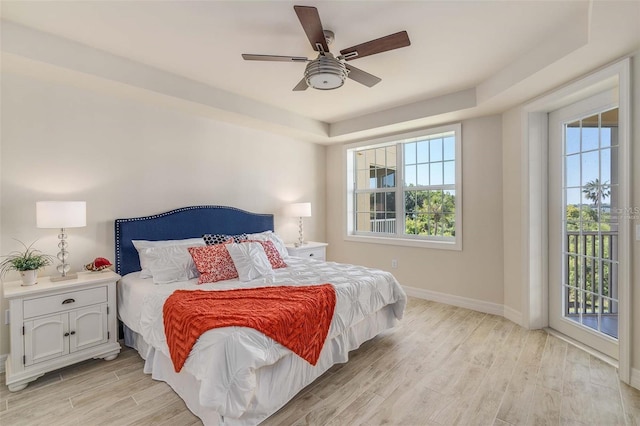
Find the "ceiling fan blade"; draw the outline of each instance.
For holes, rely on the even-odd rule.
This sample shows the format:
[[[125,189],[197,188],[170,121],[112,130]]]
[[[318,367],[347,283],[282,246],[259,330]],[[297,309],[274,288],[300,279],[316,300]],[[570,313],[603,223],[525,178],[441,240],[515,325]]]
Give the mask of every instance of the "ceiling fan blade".
[[[304,57],[288,56],[268,55],[252,54],[242,54],[243,59],[247,60],[264,61],[273,61],[296,62],[307,62],[308,58]]]
[[[293,91],[303,91],[307,89],[308,87],[308,85],[305,78],[303,78],[293,89]]]
[[[346,68],[349,70],[348,77],[368,87],[372,87],[381,81],[381,79],[358,68],[354,67],[349,64],[345,64]]]
[[[400,32],[344,49],[340,51],[345,60],[352,60],[391,50],[403,47],[410,46],[410,41],[406,31],[402,31]],[[355,51],[358,55],[352,55]]]
[[[318,8],[305,6],[294,6],[294,9],[307,36],[314,50],[319,51],[317,44],[321,45],[325,52],[329,52],[329,48],[327,44],[320,18],[317,9]]]

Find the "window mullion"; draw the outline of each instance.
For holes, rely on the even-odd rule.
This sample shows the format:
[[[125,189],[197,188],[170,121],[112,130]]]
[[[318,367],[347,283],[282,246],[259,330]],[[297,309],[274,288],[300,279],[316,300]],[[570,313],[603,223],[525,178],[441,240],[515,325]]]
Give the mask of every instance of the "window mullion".
[[[397,177],[395,189],[396,215],[396,224],[395,235],[399,237],[403,236],[406,227],[405,220],[404,184],[404,146],[401,142],[396,145],[396,169]]]

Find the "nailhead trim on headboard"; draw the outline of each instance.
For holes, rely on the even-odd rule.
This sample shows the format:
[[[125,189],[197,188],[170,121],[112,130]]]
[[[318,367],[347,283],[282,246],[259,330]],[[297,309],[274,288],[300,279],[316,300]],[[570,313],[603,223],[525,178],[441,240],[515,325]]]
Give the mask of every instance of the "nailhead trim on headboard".
[[[194,206],[184,207],[153,215],[131,218],[115,219],[115,266],[118,273],[122,274],[123,260],[122,236],[121,231],[122,226],[132,222],[139,222],[159,219],[179,213],[192,210],[210,210],[215,209],[238,213],[238,218],[249,219],[255,218],[257,223],[267,223],[266,228],[261,230],[273,230],[273,214],[266,214],[254,213],[233,207],[214,205],[203,205],[199,206]],[[202,234],[206,233],[217,232],[216,229],[202,229]],[[223,228],[228,224],[215,224]],[[252,230],[252,232],[261,232],[257,230]],[[185,236],[183,238],[193,237],[191,236]],[[177,235],[175,239],[180,239]],[[148,237],[145,239],[154,239]],[[262,228],[266,227],[263,224]],[[131,271],[124,271],[125,273]]]

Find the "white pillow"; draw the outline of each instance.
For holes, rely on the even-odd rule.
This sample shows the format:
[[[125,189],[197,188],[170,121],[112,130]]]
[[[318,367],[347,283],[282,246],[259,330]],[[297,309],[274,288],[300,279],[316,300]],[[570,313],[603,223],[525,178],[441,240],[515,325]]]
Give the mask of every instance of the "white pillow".
[[[203,238],[190,238],[192,239],[174,240],[148,241],[146,240],[132,240],[133,245],[138,251],[141,269],[140,278],[148,278],[153,277],[148,265],[149,262],[144,253],[143,254],[144,249],[152,248],[156,247],[177,246],[191,247],[196,246],[204,246],[205,244]]]
[[[251,243],[227,244],[226,247],[232,259],[239,276],[240,281],[250,281],[262,276],[273,275],[273,270],[262,245],[256,242],[249,242]]]
[[[192,257],[187,249],[190,246],[161,246],[143,249],[144,256],[146,260],[148,268],[155,284],[165,284],[178,281],[186,281],[199,275]]]
[[[264,232],[252,234],[247,234],[247,240],[271,241],[274,245],[282,258],[284,259],[289,257],[289,255],[284,242],[279,236],[272,231],[264,231]]]

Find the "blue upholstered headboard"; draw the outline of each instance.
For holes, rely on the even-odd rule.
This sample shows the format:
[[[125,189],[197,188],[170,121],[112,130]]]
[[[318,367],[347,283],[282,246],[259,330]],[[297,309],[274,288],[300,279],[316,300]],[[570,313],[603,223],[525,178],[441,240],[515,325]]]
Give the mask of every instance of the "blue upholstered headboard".
[[[138,254],[131,240],[170,240],[200,237],[204,234],[223,234],[256,233],[268,230],[274,230],[274,215],[253,213],[231,207],[221,206],[193,206],[181,208],[151,216],[133,218],[117,219],[115,223],[115,262],[116,272],[123,275],[140,270]]]

